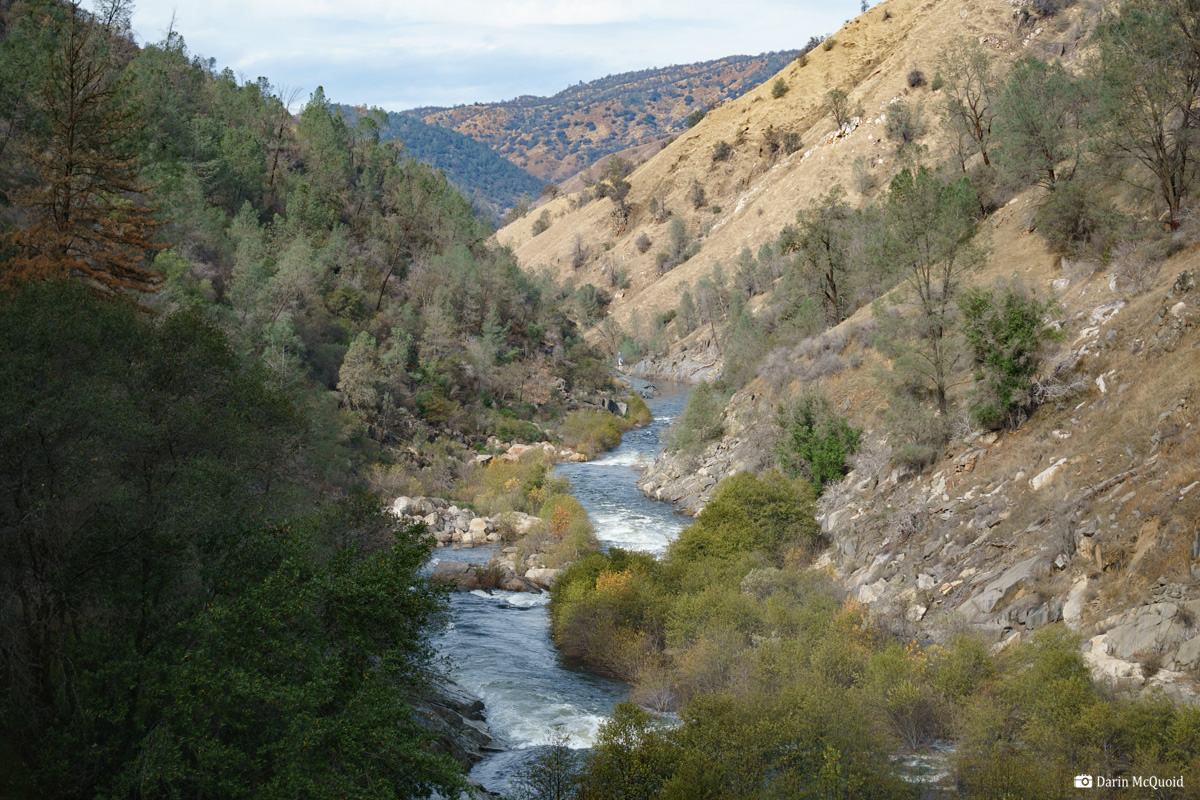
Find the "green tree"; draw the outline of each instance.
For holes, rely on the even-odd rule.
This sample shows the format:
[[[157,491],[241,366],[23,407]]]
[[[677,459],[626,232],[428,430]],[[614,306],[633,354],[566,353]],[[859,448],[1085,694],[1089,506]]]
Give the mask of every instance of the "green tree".
[[[847,472],[847,460],[857,449],[862,431],[849,425],[845,418],[837,415],[824,398],[814,394],[807,394],[790,408],[780,407],[778,414],[778,423],[784,435],[776,447],[776,452],[785,470],[794,478],[803,475],[812,485],[818,496],[827,482],[841,479]]]
[[[149,321],[128,304],[100,302],[80,287],[52,283],[29,286],[0,300],[0,385],[9,401],[0,408],[0,592],[21,601],[0,607],[0,671],[7,742],[15,743],[39,793],[46,796],[316,795],[400,798],[459,788],[458,768],[445,756],[433,755],[409,704],[431,662],[428,634],[444,600],[420,574],[430,550],[417,529],[398,531],[375,499],[361,494],[304,515],[296,511],[304,494],[292,478],[305,426],[292,402],[264,382],[261,370],[237,355],[224,335],[193,308]]]
[[[952,41],[939,57],[939,73],[943,77],[946,96],[946,116],[951,129],[962,139],[971,142],[981,155],[985,166],[990,166],[989,149],[995,112],[993,107],[996,79],[991,57],[981,44],[973,38],[961,37]],[[966,162],[965,153],[960,153],[964,171]]]
[[[556,730],[551,736],[550,741],[534,758],[521,766],[516,775],[517,797],[521,800],[574,800],[579,783],[580,759],[575,751],[569,747],[570,735]]]
[[[1073,179],[1082,151],[1082,127],[1085,97],[1075,79],[1057,62],[1050,64],[1027,57],[1014,64],[998,94],[995,128],[1002,168],[1006,173],[1024,179],[1032,179],[1052,191],[1058,182]]]
[[[302,111],[296,128],[297,144],[304,168],[305,180],[311,187],[315,202],[328,206],[339,217],[351,176],[349,133],[342,117],[333,113],[321,87],[319,85]]]
[[[809,208],[798,213],[796,230],[786,229],[781,235],[784,252],[797,252],[804,272],[818,289],[829,326],[835,326],[847,317],[849,309],[849,298],[844,290],[848,272],[852,266],[851,240],[853,212],[844,201],[844,192],[839,184]]]
[[[672,426],[668,439],[668,449],[695,454],[709,443],[719,438],[722,430],[721,417],[723,406],[722,400],[709,383],[701,380],[689,394],[686,406],[677,424]]]
[[[912,314],[897,319],[879,311],[877,319],[901,323],[894,336],[881,340],[886,351],[896,359],[892,370],[898,373],[904,389],[918,395],[930,395],[943,416],[949,411],[949,394],[961,356],[956,326],[957,299],[963,276],[978,265],[982,253],[972,242],[976,227],[973,211],[977,206],[972,187],[965,177],[948,183],[924,165],[915,171],[905,168],[891,182],[885,204],[883,238],[879,254],[905,284],[914,307]]]
[[[577,797],[581,800],[651,800],[658,797],[664,784],[671,775],[671,750],[665,730],[650,714],[631,702],[625,701],[615,706],[611,717],[602,725],[583,772]]]
[[[1109,155],[1139,166],[1151,175],[1153,188],[1165,205],[1170,227],[1178,228],[1181,207],[1190,193],[1195,172],[1194,155],[1200,123],[1200,5],[1192,0],[1129,0],[1098,26],[1099,56],[1093,63],[1100,90],[1100,133]]]
[[[830,114],[839,130],[848,124],[851,118],[851,108],[848,94],[842,89],[832,89],[825,95],[824,104],[826,112]]]
[[[352,342],[339,371],[338,390],[345,406],[356,411],[373,411],[380,402],[379,386],[383,377],[376,341],[368,332],[362,330]]]
[[[138,143],[142,122],[142,108],[130,90],[130,80],[117,57],[120,43],[108,29],[96,24],[78,3],[55,4],[43,9],[49,40],[46,54],[28,59],[27,92],[8,102],[27,108],[30,117],[19,139],[21,155],[31,172],[31,180],[7,192],[9,200],[20,212],[20,225],[0,236],[0,243],[15,251],[0,266],[0,284],[12,285],[24,279],[74,277],[108,293],[153,292],[162,279],[147,263],[155,247],[152,238],[157,225],[151,210],[135,201],[149,190],[141,180]],[[10,122],[8,136],[17,132]]]

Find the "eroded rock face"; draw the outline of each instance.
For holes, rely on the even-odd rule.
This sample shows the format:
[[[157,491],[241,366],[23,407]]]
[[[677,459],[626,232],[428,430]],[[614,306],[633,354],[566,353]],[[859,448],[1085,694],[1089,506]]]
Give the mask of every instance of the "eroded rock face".
[[[711,382],[719,378],[723,370],[723,357],[720,349],[714,346],[695,346],[673,353],[664,358],[642,360],[627,371],[640,379],[660,379],[686,383]]]
[[[492,739],[485,717],[483,701],[447,678],[436,678],[431,682],[430,690],[425,696],[411,699],[419,721],[437,738],[430,746],[434,752],[447,753],[467,771],[489,753],[504,749]]]
[[[696,515],[706,506],[720,478],[745,470],[759,471],[770,466],[772,461],[772,443],[776,430],[774,401],[762,393],[744,390],[735,394],[722,417],[724,436],[697,455],[662,453],[647,469],[638,482],[638,488],[648,497],[675,504],[685,514]]]

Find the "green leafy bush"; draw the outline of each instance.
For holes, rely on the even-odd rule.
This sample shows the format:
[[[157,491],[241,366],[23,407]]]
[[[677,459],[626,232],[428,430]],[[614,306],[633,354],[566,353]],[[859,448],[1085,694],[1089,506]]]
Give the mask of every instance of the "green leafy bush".
[[[773,83],[771,89],[771,95],[773,99],[778,99],[786,95],[790,88],[782,77],[777,77]]]
[[[614,447],[620,442],[622,427],[617,417],[609,412],[596,410],[581,410],[572,411],[562,423],[562,439],[567,446],[590,457]]]
[[[722,399],[708,382],[701,381],[691,392],[684,410],[678,421],[671,427],[668,437],[668,449],[673,452],[698,453],[709,443],[720,437],[722,431],[721,416],[723,409]]]
[[[538,442],[545,439],[545,435],[538,426],[528,421],[512,418],[503,418],[497,423],[495,434],[498,439],[505,442]]]
[[[989,429],[1018,426],[1037,405],[1033,389],[1045,342],[1051,333],[1044,320],[1050,304],[1029,296],[1019,283],[1011,283],[994,291],[975,288],[966,291],[960,300],[964,323],[964,334],[973,353],[976,387],[971,403],[971,414],[978,424]]]
[[[794,484],[777,471],[771,470],[760,476],[742,471],[721,481],[707,506],[670,546],[667,557],[674,562],[687,563],[709,558],[727,559],[759,550],[773,561],[781,560],[787,549],[809,547],[819,538],[819,528],[813,518],[814,493],[807,484]]]
[[[863,431],[849,425],[845,418],[838,415],[824,398],[814,394],[807,394],[790,408],[780,407],[777,421],[782,431],[782,437],[774,449],[782,465],[791,477],[804,476],[812,485],[818,495],[826,483],[841,479],[848,471],[847,460],[857,449]]]

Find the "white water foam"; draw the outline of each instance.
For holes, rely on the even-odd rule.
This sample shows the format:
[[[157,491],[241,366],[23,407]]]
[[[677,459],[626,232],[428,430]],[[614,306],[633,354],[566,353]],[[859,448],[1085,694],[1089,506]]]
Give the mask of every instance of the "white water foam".
[[[637,551],[658,555],[663,553],[671,541],[677,536],[681,526],[668,524],[661,519],[618,508],[611,510],[594,510],[592,516],[599,538],[606,544]]]
[[[472,590],[469,594],[488,600],[495,601],[499,604],[520,608],[530,608],[538,606],[544,606],[549,603],[550,595],[546,593],[516,592],[501,590],[486,591],[482,590]]]
[[[630,449],[614,451],[590,463],[594,466],[646,466],[648,462],[644,454]]]

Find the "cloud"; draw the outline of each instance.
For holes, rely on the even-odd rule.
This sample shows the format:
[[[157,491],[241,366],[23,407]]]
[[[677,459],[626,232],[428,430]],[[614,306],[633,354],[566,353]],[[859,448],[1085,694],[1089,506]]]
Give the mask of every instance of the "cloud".
[[[323,84],[327,96],[340,101],[377,105],[394,110],[424,105],[443,105],[508,99],[523,94],[552,94],[572,84],[624,71],[798,47],[813,34],[829,32],[859,9],[855,1],[840,14],[817,0],[744,0],[732,11],[728,0],[491,0],[448,0],[394,3],[375,0],[213,0],[179,9],[175,24],[192,51],[250,78],[265,76],[278,85],[299,86],[307,93]],[[135,9],[134,27],[144,42],[160,40],[171,21],[171,0],[140,0]]]

